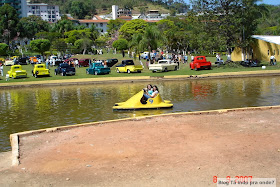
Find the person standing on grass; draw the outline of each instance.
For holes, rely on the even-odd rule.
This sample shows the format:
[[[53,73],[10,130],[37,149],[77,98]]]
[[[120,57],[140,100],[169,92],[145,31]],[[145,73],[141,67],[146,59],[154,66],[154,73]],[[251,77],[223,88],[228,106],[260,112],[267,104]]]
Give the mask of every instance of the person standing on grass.
[[[274,65],[274,61],[276,61],[275,56],[273,55],[271,55],[270,60],[270,65]]]
[[[4,76],[3,69],[3,64],[0,64],[0,71],[2,78]]]

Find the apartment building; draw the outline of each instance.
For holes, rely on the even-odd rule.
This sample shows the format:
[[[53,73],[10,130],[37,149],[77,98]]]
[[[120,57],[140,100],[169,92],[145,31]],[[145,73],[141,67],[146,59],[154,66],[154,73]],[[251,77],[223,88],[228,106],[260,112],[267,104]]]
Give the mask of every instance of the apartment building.
[[[33,15],[41,17],[42,19],[51,23],[54,23],[61,19],[61,16],[59,10],[59,6],[55,5],[50,5],[43,3],[32,3],[34,4],[28,3],[27,6],[27,16],[29,16]]]

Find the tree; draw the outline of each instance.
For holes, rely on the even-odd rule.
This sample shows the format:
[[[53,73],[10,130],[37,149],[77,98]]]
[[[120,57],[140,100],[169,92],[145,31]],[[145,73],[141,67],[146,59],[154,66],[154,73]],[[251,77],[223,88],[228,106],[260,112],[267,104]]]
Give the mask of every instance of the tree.
[[[4,4],[1,8],[0,6],[0,37],[2,37],[6,42],[9,45],[11,39],[13,39],[16,35],[17,37],[17,29],[16,31],[17,25],[19,20],[18,15],[16,11],[13,7],[8,4]]]
[[[66,6],[67,7],[66,12],[71,14],[74,17],[78,19],[83,19],[87,16],[91,16],[91,17],[96,13],[96,9],[94,5],[91,0],[84,1],[72,0],[74,1],[69,1]]]
[[[86,38],[82,39],[79,39],[75,41],[74,46],[78,49],[83,49],[83,55],[85,54],[88,49],[90,49],[90,48],[92,45],[92,41],[90,39]]]
[[[61,19],[61,20],[57,22],[51,30],[53,32],[58,32],[62,34],[64,34],[64,32],[70,31],[75,29],[74,23],[70,20],[66,19]]]
[[[37,32],[39,33],[35,34],[35,37],[38,39],[48,39],[51,43],[56,40],[64,36],[60,33],[56,32]]]
[[[45,39],[35,39],[37,40],[33,40],[30,42],[30,46],[33,51],[38,52],[43,55],[46,50],[47,52],[50,48],[51,44],[49,40]]]
[[[66,51],[67,47],[67,42],[66,44],[65,39],[61,38],[58,39],[52,42],[52,48],[55,49],[60,52],[64,53]]]
[[[112,46],[118,50],[124,50],[128,49],[128,41],[125,39],[119,39],[115,41],[114,41],[112,45]]]
[[[35,34],[39,32],[49,31],[50,25],[49,23],[43,20],[41,19],[43,18],[36,16],[32,15],[28,17],[24,17],[20,19],[18,24],[17,28],[20,33],[20,38],[24,38],[25,37],[29,39],[30,39],[34,38]]]
[[[3,56],[7,55],[7,53],[9,46],[8,45],[4,43],[0,43],[0,55],[4,55]]]
[[[139,42],[141,50],[142,49],[148,49],[149,53],[149,58],[150,60],[150,55],[152,50],[156,50],[159,46],[159,41],[163,38],[161,34],[155,25],[150,25],[148,26],[147,26],[144,33],[141,41]]]
[[[123,24],[124,25],[126,22],[126,21],[119,19],[115,19],[117,20],[109,20],[107,27],[108,27],[108,32],[112,34],[113,33],[119,30]]]
[[[145,21],[141,19],[136,19],[125,23],[120,29],[119,32],[120,30],[120,36],[128,40],[131,40],[133,34],[138,33],[144,33],[145,29],[148,25],[149,24]]]

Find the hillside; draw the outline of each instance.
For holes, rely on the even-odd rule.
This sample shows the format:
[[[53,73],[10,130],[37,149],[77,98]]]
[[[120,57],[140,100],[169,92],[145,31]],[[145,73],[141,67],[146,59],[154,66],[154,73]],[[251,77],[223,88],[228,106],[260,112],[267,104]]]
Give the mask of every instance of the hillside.
[[[78,9],[83,9],[83,11],[86,11],[86,15],[91,16],[94,14],[106,14],[111,12],[111,9],[112,5],[117,5],[121,8],[131,8],[134,14],[153,9],[157,9],[162,13],[179,12],[177,13],[184,12],[187,8],[188,10],[188,5],[185,4],[183,0],[177,0],[161,1],[159,0],[155,2],[154,0],[117,0],[119,1],[113,0],[105,0],[101,1],[97,0],[78,0],[80,1],[74,0],[47,0],[49,1],[43,0],[32,0],[29,2],[34,3],[46,3],[55,5],[59,5],[62,13],[71,13],[71,11],[74,11]],[[72,9],[74,2],[76,6],[75,10]]]

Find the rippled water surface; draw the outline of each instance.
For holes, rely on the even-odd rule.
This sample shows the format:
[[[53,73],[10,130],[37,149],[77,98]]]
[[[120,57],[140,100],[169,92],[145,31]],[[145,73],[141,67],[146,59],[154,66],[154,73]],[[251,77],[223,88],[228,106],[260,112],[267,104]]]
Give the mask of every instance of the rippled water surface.
[[[112,110],[113,103],[125,101],[144,87],[147,83],[128,83],[97,85],[64,86],[37,88],[0,90],[0,152],[10,150],[9,134],[17,132],[25,131],[57,126],[61,126],[81,123],[92,122],[123,118],[135,116],[139,116],[179,112],[210,110],[215,109],[234,108],[256,106],[279,105],[280,87],[280,77],[266,77],[264,78],[239,78],[231,79],[199,80],[177,81],[153,82],[159,86],[160,93],[164,99],[171,100],[174,105],[172,109],[157,110],[129,111],[117,112]]]

